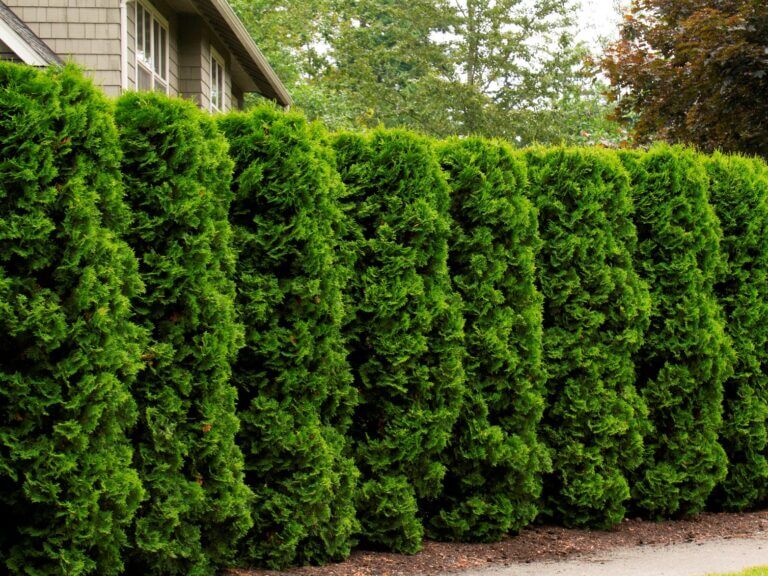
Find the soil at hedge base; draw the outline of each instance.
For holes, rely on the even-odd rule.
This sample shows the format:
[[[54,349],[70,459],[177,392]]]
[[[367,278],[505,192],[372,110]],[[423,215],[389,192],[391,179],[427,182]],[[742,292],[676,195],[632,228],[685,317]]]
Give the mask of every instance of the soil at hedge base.
[[[768,510],[748,513],[705,513],[692,519],[659,523],[637,519],[627,519],[612,531],[605,532],[567,529],[551,526],[535,526],[525,529],[517,536],[492,544],[474,544],[426,542],[422,553],[411,556],[369,551],[356,551],[346,562],[320,567],[307,567],[281,572],[254,570],[231,570],[227,576],[270,576],[280,574],[300,576],[393,576],[432,575],[491,565],[504,565],[589,556],[616,548],[706,541],[710,540],[762,536],[768,531]]]

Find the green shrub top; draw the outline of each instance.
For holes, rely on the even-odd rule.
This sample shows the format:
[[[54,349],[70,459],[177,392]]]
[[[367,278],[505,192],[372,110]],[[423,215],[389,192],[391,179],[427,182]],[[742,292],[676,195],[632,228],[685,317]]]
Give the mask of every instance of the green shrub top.
[[[138,257],[146,291],[135,303],[136,316],[152,336],[144,356],[146,367],[134,390],[140,409],[140,423],[134,438],[137,448],[136,464],[151,496],[142,508],[136,527],[132,570],[146,574],[209,574],[234,559],[235,545],[251,525],[249,513],[250,494],[243,481],[243,457],[234,440],[238,429],[235,389],[230,385],[230,364],[242,341],[242,328],[235,318],[233,270],[234,259],[228,215],[232,161],[228,158],[226,141],[216,131],[212,119],[189,102],[151,93],[132,93],[118,99],[116,117],[120,132],[127,197],[135,218],[127,236]]]
[[[137,474],[131,467],[131,449],[125,433],[137,414],[127,386],[139,367],[139,330],[130,320],[130,299],[141,288],[135,257],[115,232],[127,226],[119,169],[120,151],[108,101],[74,68],[40,70],[0,62],[0,351],[0,516],[0,573],[46,576],[114,575],[122,572],[121,550],[127,542],[127,529],[143,492]]]
[[[449,229],[449,192],[430,142],[407,132],[378,130],[367,135],[341,134],[335,141],[341,175],[348,188],[346,203],[357,226],[348,245],[357,258],[356,272],[349,287],[355,315],[348,328],[352,364],[361,399],[352,428],[358,465],[364,477],[359,502],[365,540],[401,551],[414,551],[420,548],[423,528],[416,516],[416,497],[431,498],[440,494],[445,467],[438,457],[450,439],[462,395],[462,322],[460,304],[451,286],[447,265]]]
[[[345,435],[356,399],[341,329],[345,314],[342,291],[349,275],[339,243],[345,219],[338,201],[343,189],[322,130],[299,115],[261,106],[246,114],[230,114],[219,121],[230,142],[235,165],[234,198],[231,214],[239,256],[237,271],[239,311],[246,325],[246,345],[239,355],[234,376],[240,391],[241,442],[246,455],[247,479],[257,496],[253,508],[255,527],[243,548],[248,561],[278,569],[294,562],[318,563],[347,557],[357,525],[352,496],[358,472],[349,456]]]
[[[721,230],[716,216],[708,201],[708,179],[705,166],[694,152],[686,149],[661,146],[641,155],[624,155],[625,162],[632,172],[636,205],[636,220],[639,239],[637,261],[639,270],[651,289],[652,301],[651,323],[643,346],[637,354],[639,388],[648,406],[653,429],[647,438],[645,460],[634,485],[633,495],[637,508],[654,517],[699,513],[711,491],[725,474],[726,456],[718,441],[722,410],[723,382],[731,373],[732,349],[724,330],[722,314],[713,292],[713,285],[722,265],[720,247]]]
[[[449,251],[449,266],[454,284],[464,301],[466,390],[461,414],[444,458],[447,469],[445,488],[432,513],[430,525],[435,536],[461,540],[495,540],[528,524],[538,513],[537,501],[541,491],[541,473],[548,465],[546,450],[536,434],[543,410],[542,329],[542,299],[535,285],[535,254],[539,247],[537,213],[526,196],[527,178],[525,163],[504,144],[472,138],[448,141],[439,147],[439,156],[451,189],[451,213],[453,220]]]
[[[533,200],[538,207],[542,245],[538,260],[540,284],[544,299],[544,338],[545,366],[548,373],[548,395],[543,430],[551,448],[554,472],[545,483],[545,513],[569,525],[607,527],[622,521],[625,503],[630,495],[626,472],[639,465],[642,454],[642,437],[647,424],[645,406],[637,394],[632,354],[641,345],[648,322],[649,304],[648,289],[634,269],[633,256],[637,238],[632,219],[633,208],[628,175],[612,153],[595,149],[540,149],[527,152]]]

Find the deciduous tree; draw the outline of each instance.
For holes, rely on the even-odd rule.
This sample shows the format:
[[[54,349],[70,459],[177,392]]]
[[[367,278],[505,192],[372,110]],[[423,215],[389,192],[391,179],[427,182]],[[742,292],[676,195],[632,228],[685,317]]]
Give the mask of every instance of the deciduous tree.
[[[768,156],[768,4],[760,0],[635,0],[625,17],[620,40],[614,44],[602,62],[612,84],[611,94],[617,103],[618,116],[631,126],[638,142],[645,143],[655,139],[694,144],[707,152],[718,149]]]

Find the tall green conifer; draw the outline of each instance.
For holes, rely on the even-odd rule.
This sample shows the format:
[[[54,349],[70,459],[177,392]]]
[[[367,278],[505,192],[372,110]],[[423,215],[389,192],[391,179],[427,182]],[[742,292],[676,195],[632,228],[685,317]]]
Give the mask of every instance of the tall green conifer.
[[[358,512],[365,542],[401,552],[414,552],[422,548],[423,526],[418,510],[418,499],[429,501],[441,493],[445,467],[439,457],[449,441],[463,395],[462,340],[461,304],[451,285],[447,264],[449,225],[449,191],[429,141],[407,132],[378,130],[368,135],[342,134],[335,141],[341,175],[347,187],[346,206],[355,223],[347,247],[357,257],[356,270],[348,287],[355,315],[348,326],[350,357],[361,402],[355,414],[351,431],[358,465],[363,477],[358,499]]]
[[[452,140],[439,147],[439,156],[451,189],[452,230],[449,248],[449,267],[453,282],[463,301],[466,337],[466,390],[461,413],[443,460],[447,468],[444,491],[431,512],[429,531],[440,539],[494,541],[527,525],[538,513],[537,502],[541,492],[541,474],[548,466],[547,453],[536,432],[543,412],[544,376],[542,365],[542,298],[535,285],[535,255],[539,247],[537,213],[526,196],[527,179],[525,163],[504,144],[473,138],[464,140]]]
[[[319,563],[346,558],[358,526],[355,516],[354,494],[358,473],[348,447],[346,433],[356,398],[341,329],[345,314],[342,291],[349,275],[340,241],[344,219],[339,202],[343,187],[335,170],[332,152],[319,125],[310,125],[301,115],[261,106],[246,114],[231,114],[221,119],[219,124],[229,139],[235,164],[234,197],[231,214],[239,256],[237,267],[238,308],[246,327],[246,345],[239,356],[233,375],[240,393],[239,414],[243,424],[240,439],[246,458],[246,477],[256,496],[252,508],[255,525],[242,548],[245,560],[277,569],[293,563]]]
[[[243,457],[234,440],[239,426],[236,414],[236,391],[230,383],[230,365],[242,341],[242,328],[235,318],[234,258],[228,217],[232,163],[227,154],[226,141],[216,131],[212,119],[189,102],[149,93],[133,93],[119,99],[116,114],[122,147],[127,199],[133,211],[134,221],[127,236],[139,259],[139,269],[147,291],[134,302],[136,317],[149,332],[150,340],[144,356],[146,367],[133,389],[141,414],[134,438],[137,466],[149,494],[136,523],[131,571],[144,574],[204,576],[234,561],[237,542],[252,524],[249,512],[250,494],[243,481]]]
[[[130,300],[141,287],[135,257],[118,235],[129,224],[119,173],[120,149],[108,102],[79,71],[72,68],[41,70],[0,62],[0,517],[0,573],[45,576],[119,575],[123,569],[122,550],[127,543],[127,531],[142,494],[138,476],[131,466],[131,449],[126,432],[136,419],[136,409],[128,387],[139,366],[139,328],[130,321]]]
[[[653,517],[691,515],[702,511],[713,488],[726,474],[726,455],[718,440],[722,422],[723,383],[732,373],[733,352],[713,289],[716,276],[723,265],[720,248],[721,231],[718,219],[708,201],[708,178],[704,164],[694,152],[686,149],[661,146],[642,154],[624,154],[624,159],[632,174],[636,207],[635,219],[639,240],[636,260],[639,271],[650,287],[652,304],[651,321],[644,344],[636,354],[638,388],[649,409],[652,430],[647,438],[643,465],[638,469],[633,482],[633,504],[640,511]]]
[[[768,493],[768,177],[768,168],[763,161],[717,154],[713,157],[704,159],[711,180],[710,199],[720,220],[723,232],[721,246],[726,262],[716,281],[715,291],[727,319],[726,330],[732,340],[736,356],[733,375],[724,384],[724,424],[719,437],[729,459],[728,473],[715,496],[716,505],[733,510],[742,510],[764,503]]]
[[[545,514],[569,526],[611,527],[622,520],[630,493],[627,472],[637,467],[642,460],[643,436],[647,426],[646,408],[635,387],[635,368],[632,355],[640,346],[648,323],[649,301],[648,289],[634,269],[633,258],[637,238],[632,219],[633,207],[628,175],[612,153],[595,149],[541,149],[528,152],[532,199],[538,208],[542,246],[538,260],[540,284],[544,299],[544,342],[545,366],[548,373],[547,402],[542,431],[552,451],[553,473],[545,482]]]

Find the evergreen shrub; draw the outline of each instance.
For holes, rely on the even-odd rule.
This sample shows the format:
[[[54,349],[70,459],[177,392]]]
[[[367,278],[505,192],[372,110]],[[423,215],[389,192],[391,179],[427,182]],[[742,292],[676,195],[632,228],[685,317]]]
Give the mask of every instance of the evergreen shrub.
[[[118,100],[116,114],[122,148],[127,200],[135,217],[127,237],[139,260],[139,270],[146,289],[134,302],[136,317],[151,335],[143,357],[146,365],[133,390],[139,406],[139,423],[133,438],[137,450],[135,462],[149,495],[137,518],[131,569],[134,573],[164,575],[207,575],[233,561],[237,541],[250,528],[250,493],[244,483],[243,458],[237,444],[236,389],[230,384],[231,364],[242,341],[242,327],[235,318],[234,256],[228,216],[232,167],[224,137],[216,132],[214,121],[190,102],[151,93],[129,93]]]
[[[449,271],[464,304],[466,389],[461,412],[443,460],[447,470],[444,489],[431,514],[429,532],[436,537],[464,541],[494,541],[529,524],[537,516],[542,473],[549,465],[547,453],[536,432],[543,413],[544,382],[542,364],[542,298],[535,285],[535,254],[539,247],[537,213],[526,196],[527,174],[523,159],[515,157],[507,145],[475,138],[449,140],[437,150],[451,190],[452,231],[449,244]]]
[[[345,309],[342,291],[350,273],[340,244],[345,219],[339,202],[344,189],[335,170],[332,150],[319,126],[307,123],[303,116],[263,105],[248,113],[234,113],[221,118],[219,123],[229,140],[235,164],[234,197],[231,214],[239,256],[237,267],[238,308],[246,327],[246,343],[234,368],[234,378],[240,393],[239,414],[242,421],[240,440],[245,454],[247,482],[256,494],[252,510],[255,526],[243,545],[244,560],[277,569],[293,563],[318,563],[345,558],[349,554],[358,525],[355,516],[354,495],[358,474],[345,436],[356,399],[342,331]]]
[[[527,152],[532,199],[538,208],[542,247],[538,259],[540,285],[544,298],[544,361],[548,376],[546,407],[542,427],[544,436],[552,452],[553,473],[544,480],[544,514],[569,526],[611,527],[622,520],[630,493],[627,473],[641,463],[647,411],[635,387],[635,371],[632,355],[640,347],[648,323],[649,303],[648,289],[632,266],[637,235],[632,220],[633,207],[628,175],[614,154],[596,149],[540,149]]]
[[[730,375],[733,354],[720,309],[713,290],[715,279],[722,266],[720,246],[721,230],[715,213],[708,201],[708,177],[704,164],[694,152],[683,148],[659,146],[644,154],[625,153],[623,158],[632,175],[636,208],[635,219],[639,240],[636,260],[639,271],[650,287],[652,304],[650,327],[643,345],[636,355],[638,386],[649,410],[652,429],[646,441],[643,465],[637,470],[633,485],[633,505],[641,512],[652,517],[693,515],[703,510],[709,494],[726,473],[726,455],[718,440],[722,419],[723,383]]]
[[[716,505],[731,510],[743,510],[764,503],[768,493],[768,319],[768,168],[763,161],[717,154],[705,160],[711,182],[710,200],[720,221],[723,233],[721,248],[726,261],[715,285],[715,291],[727,319],[726,330],[732,341],[736,357],[733,376],[726,381],[724,387],[724,424],[719,438],[730,461],[727,476],[715,494]]]
[[[351,430],[362,481],[357,502],[365,543],[409,554],[420,549],[424,530],[418,504],[440,496],[446,466],[439,459],[450,438],[463,394],[463,324],[460,301],[452,288],[446,262],[449,234],[449,191],[430,141],[404,131],[376,130],[367,135],[341,134],[335,140],[339,170],[347,187],[346,206],[356,226],[348,233],[347,249],[357,257],[355,272],[348,287],[354,314],[347,326],[352,367],[360,399]]]
[[[139,479],[131,464],[132,453],[126,432],[136,419],[136,408],[128,389],[139,367],[141,330],[131,322],[130,299],[141,288],[135,257],[118,235],[128,222],[119,172],[120,150],[109,103],[78,70],[70,67],[42,70],[0,62],[0,351],[0,573],[45,576],[115,575],[123,572],[122,549],[126,546],[128,529],[143,493]]]

